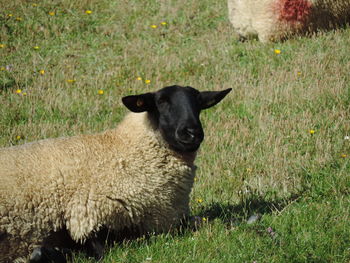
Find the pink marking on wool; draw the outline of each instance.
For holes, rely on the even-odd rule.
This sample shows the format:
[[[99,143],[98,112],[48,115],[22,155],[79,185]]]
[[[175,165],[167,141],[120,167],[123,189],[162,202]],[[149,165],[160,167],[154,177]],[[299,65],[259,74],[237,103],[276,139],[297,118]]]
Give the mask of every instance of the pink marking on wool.
[[[277,8],[276,8],[279,14],[279,20],[288,22],[289,23],[293,24],[298,23],[304,23],[307,19],[310,13],[312,7],[312,3],[310,1],[304,0],[278,0],[277,4]]]

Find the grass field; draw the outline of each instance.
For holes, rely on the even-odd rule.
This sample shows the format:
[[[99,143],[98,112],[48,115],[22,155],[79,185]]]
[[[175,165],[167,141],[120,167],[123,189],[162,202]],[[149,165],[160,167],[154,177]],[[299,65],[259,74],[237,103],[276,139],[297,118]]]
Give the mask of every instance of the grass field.
[[[222,103],[202,113],[206,137],[196,161],[198,167],[196,180],[191,199],[192,214],[202,217],[203,225],[198,231],[185,230],[182,234],[167,234],[126,242],[111,249],[104,262],[205,262],[209,263],[238,262],[350,262],[350,50],[350,27],[309,37],[291,39],[283,43],[262,44],[256,41],[237,42],[227,16],[226,1],[198,0],[156,0],[144,1],[108,0],[48,1],[0,0],[0,146],[5,147],[47,138],[99,132],[116,126],[126,112],[121,103],[122,96],[154,90],[172,84],[189,85],[201,90],[218,90],[230,87],[234,89]],[[77,255],[75,262],[90,262],[85,257]],[[259,216],[259,220],[250,224],[246,221],[252,216]]]

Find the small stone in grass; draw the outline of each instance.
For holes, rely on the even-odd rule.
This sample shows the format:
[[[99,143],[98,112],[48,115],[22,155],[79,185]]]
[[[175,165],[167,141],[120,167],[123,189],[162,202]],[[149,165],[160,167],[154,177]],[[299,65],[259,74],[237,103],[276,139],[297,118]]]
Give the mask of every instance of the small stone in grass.
[[[257,222],[260,218],[260,215],[256,214],[254,214],[250,216],[247,221],[247,224],[253,224]]]

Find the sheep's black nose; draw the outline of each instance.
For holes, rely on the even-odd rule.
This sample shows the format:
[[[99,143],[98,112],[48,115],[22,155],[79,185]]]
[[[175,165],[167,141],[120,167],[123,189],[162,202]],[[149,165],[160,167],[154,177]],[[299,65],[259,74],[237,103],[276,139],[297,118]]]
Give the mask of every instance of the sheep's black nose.
[[[184,128],[178,130],[177,133],[177,137],[184,143],[200,143],[203,139],[204,136],[203,131],[201,128],[186,127],[182,127]]]

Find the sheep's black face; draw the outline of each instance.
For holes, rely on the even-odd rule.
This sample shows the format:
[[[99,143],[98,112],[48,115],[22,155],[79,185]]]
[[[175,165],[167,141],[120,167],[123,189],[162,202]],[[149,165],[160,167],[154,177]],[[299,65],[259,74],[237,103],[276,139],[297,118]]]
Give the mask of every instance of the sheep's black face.
[[[181,152],[193,152],[197,150],[203,140],[204,135],[201,123],[199,117],[201,110],[211,107],[219,102],[229,93],[231,89],[217,92],[201,92],[191,87],[171,86],[162,89],[154,93],[147,93],[139,95],[129,96],[123,98],[124,105],[134,112],[139,112],[148,111],[152,117],[166,142],[175,150]]]
[[[175,150],[183,152],[192,152],[198,149],[204,137],[202,126],[199,118],[200,110],[201,110],[200,103],[198,99],[200,93],[196,90],[188,87],[184,88],[172,87],[167,87],[155,93],[156,114],[158,118],[158,126],[164,138]]]

